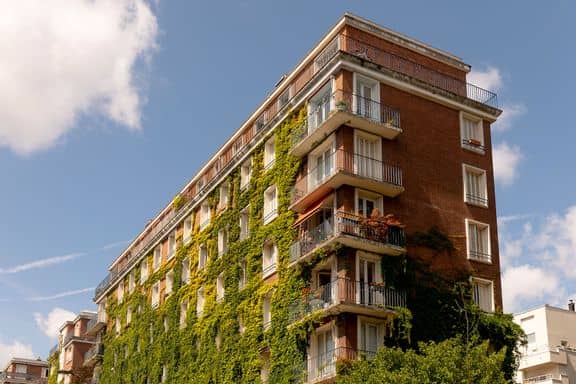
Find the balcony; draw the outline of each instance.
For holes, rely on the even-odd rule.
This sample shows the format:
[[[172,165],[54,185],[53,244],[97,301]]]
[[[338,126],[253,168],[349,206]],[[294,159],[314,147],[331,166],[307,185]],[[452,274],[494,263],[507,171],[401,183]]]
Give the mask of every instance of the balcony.
[[[86,366],[91,367],[98,363],[102,359],[104,352],[104,348],[103,344],[99,343],[97,343],[92,346],[84,355],[84,360],[83,365]]]
[[[87,324],[86,332],[86,336],[96,336],[100,331],[106,327],[106,316],[105,314],[101,315],[100,314],[95,318],[90,320]]]
[[[349,185],[379,193],[389,197],[395,197],[404,191],[402,169],[398,166],[386,161],[371,158],[355,153],[342,150],[337,150],[323,159],[322,163],[311,170],[299,180],[295,184],[292,190],[290,209],[298,212],[302,212],[321,197],[333,190],[343,185]]]
[[[519,364],[519,369],[533,368],[541,365],[550,364],[550,363],[555,364],[566,365],[568,360],[566,351],[560,348],[552,348],[545,346],[544,346],[528,351],[521,356]]]
[[[353,248],[375,253],[396,256],[405,253],[405,236],[404,231],[401,227],[389,226],[382,222],[342,211],[334,211],[328,208],[322,208],[298,225],[298,239],[290,246],[290,262],[293,263],[306,261],[319,249],[331,246],[337,243]]]
[[[569,384],[570,382],[567,376],[562,377],[562,376],[550,374],[546,374],[528,378],[523,380],[523,384]]]
[[[12,383],[16,384],[23,383],[31,383],[46,384],[48,379],[39,376],[26,373],[14,372],[0,372],[0,382],[5,383]]]
[[[370,359],[375,355],[375,352],[369,351],[362,351],[350,348],[340,347],[324,353],[317,354],[308,358],[304,365],[302,378],[304,383],[310,384],[313,383],[320,383],[334,378],[337,373],[336,369],[338,361],[345,361],[356,360],[365,358]]]
[[[400,124],[400,112],[374,100],[355,94],[338,90],[337,91],[311,105],[311,109],[306,122],[295,130],[292,137],[292,144],[290,153],[298,157],[302,157],[313,149],[314,145],[334,131],[343,124],[366,131],[384,138],[395,139],[402,131]]]
[[[64,348],[67,344],[71,342],[92,343],[95,341],[95,337],[86,335],[82,336],[77,336],[72,334],[68,334],[63,340],[62,344],[62,348]]]
[[[321,311],[327,316],[346,312],[385,318],[390,314],[394,307],[406,307],[406,292],[387,287],[380,283],[369,283],[351,280],[347,278],[338,278],[314,290],[306,290],[303,296],[290,306],[290,322],[294,323],[317,311]]]

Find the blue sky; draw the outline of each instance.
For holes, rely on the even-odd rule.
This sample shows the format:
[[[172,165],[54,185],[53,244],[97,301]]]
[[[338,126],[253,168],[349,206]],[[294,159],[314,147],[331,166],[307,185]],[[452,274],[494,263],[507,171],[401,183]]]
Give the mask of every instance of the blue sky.
[[[576,297],[575,272],[570,259],[576,254],[576,200],[572,168],[575,163],[576,126],[573,119],[575,78],[569,72],[576,58],[574,47],[576,3],[569,0],[551,2],[544,7],[517,1],[455,2],[400,1],[293,1],[289,3],[245,0],[240,1],[182,2],[131,0],[101,0],[95,1],[55,0],[49,5],[40,0],[17,0],[5,15],[14,20],[14,24],[0,26],[0,49],[7,50],[0,63],[0,303],[4,309],[0,318],[0,364],[12,353],[45,357],[52,344],[55,326],[72,312],[93,308],[92,290],[106,274],[107,267],[120,251],[173,196],[260,103],[283,73],[290,71],[346,10],[464,58],[474,69],[474,81],[497,91],[506,115],[493,131],[498,179],[497,194],[506,311],[515,311],[547,302],[563,306],[569,297]],[[47,22],[48,16],[61,21],[57,28]]]

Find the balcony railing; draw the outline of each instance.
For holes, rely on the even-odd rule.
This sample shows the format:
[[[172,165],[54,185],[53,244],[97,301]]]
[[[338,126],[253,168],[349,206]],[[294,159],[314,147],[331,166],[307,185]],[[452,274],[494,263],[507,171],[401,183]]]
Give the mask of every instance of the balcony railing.
[[[549,383],[558,383],[558,384],[562,383],[560,376],[555,375],[551,374],[547,374],[545,375],[541,375],[529,378],[523,380],[523,384],[533,384],[546,382]]]
[[[103,356],[104,352],[104,348],[103,344],[99,343],[97,343],[92,346],[84,355],[84,363],[88,362],[93,359],[96,358],[100,358]]]
[[[305,370],[305,383],[311,383],[330,378],[336,375],[336,366],[338,361],[345,361],[361,359],[362,358],[369,359],[375,356],[376,352],[370,351],[362,351],[350,348],[339,347],[316,355],[308,358]]]
[[[316,226],[311,227],[310,223],[318,219],[313,216],[307,220],[300,224],[300,229],[297,241],[293,243],[290,249],[290,262],[296,262],[300,258],[315,250],[325,242],[340,235],[344,235],[379,243],[399,247],[404,247],[405,241],[405,235],[404,230],[400,227],[384,225],[372,225],[380,223],[376,220],[369,220],[365,217],[341,211],[336,211],[334,215],[336,219],[336,225],[334,225],[334,220],[331,215]],[[332,209],[325,209],[331,213]]]
[[[42,384],[47,383],[47,379],[39,376],[26,373],[14,372],[2,372],[0,375],[0,380],[4,380],[1,382],[12,380],[25,381],[33,383],[40,383]]]
[[[491,254],[477,250],[471,250],[470,249],[469,254],[470,259],[484,262],[489,263],[491,263]]]
[[[293,148],[317,130],[330,116],[334,112],[344,112],[361,117],[379,125],[386,125],[399,131],[401,130],[400,119],[400,112],[375,100],[363,97],[360,95],[340,90],[336,90],[335,92],[313,103],[307,119],[303,124],[294,130],[292,138],[292,146]]]
[[[403,187],[403,178],[402,169],[398,166],[390,162],[368,157],[355,153],[342,150],[336,150],[323,159],[323,163],[312,169],[303,177],[296,182],[292,190],[291,202],[294,203],[323,184],[333,176],[340,172],[399,187]]]
[[[67,344],[72,341],[88,342],[92,342],[96,339],[92,336],[86,336],[88,335],[81,336],[77,336],[72,334],[68,334],[63,340],[62,346],[63,346]]]
[[[466,196],[466,202],[473,204],[484,206],[488,206],[488,199],[485,197],[478,194],[467,193]]]
[[[291,322],[297,321],[316,311],[323,310],[339,304],[364,306],[377,310],[383,310],[395,307],[406,307],[406,293],[403,291],[387,287],[380,283],[369,283],[361,281],[356,281],[345,278],[337,278],[331,282],[311,291],[304,293],[302,298],[299,299],[290,306],[290,318]]]

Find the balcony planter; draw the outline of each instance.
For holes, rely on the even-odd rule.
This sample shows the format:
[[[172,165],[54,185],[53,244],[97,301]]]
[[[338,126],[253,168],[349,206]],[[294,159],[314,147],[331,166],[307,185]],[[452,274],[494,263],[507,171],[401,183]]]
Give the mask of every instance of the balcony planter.
[[[404,228],[404,227],[400,221],[392,214],[380,215],[379,211],[376,207],[369,216],[361,218],[360,227],[361,232],[363,233],[368,240],[379,241],[385,240],[390,227]]]
[[[341,112],[343,112],[347,110],[347,103],[345,101],[341,100],[336,103],[336,109]]]
[[[481,146],[481,142],[479,140],[475,139],[471,139],[473,138],[469,139],[468,140],[468,144],[473,146],[477,147]]]

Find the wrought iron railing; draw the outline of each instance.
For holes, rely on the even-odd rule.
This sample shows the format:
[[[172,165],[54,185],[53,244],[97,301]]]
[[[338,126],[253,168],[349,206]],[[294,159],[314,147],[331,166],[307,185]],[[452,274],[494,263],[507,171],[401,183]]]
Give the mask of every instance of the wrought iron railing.
[[[97,343],[92,346],[84,355],[84,362],[88,362],[94,358],[99,358],[103,356],[104,352],[104,348],[103,344],[99,343]]]
[[[486,252],[484,252],[477,250],[469,250],[469,255],[470,259],[481,261],[489,263],[491,262],[491,254]]]
[[[488,204],[488,200],[486,197],[478,195],[478,194],[471,193],[467,193],[466,196],[466,201],[470,203],[485,206]]]
[[[403,187],[403,178],[402,169],[397,165],[385,160],[381,160],[372,158],[355,153],[339,149],[334,151],[330,155],[323,157],[323,162],[312,169],[295,183],[291,192],[291,203],[294,203],[313,191],[339,172],[350,174],[384,183],[391,184],[399,187]]]
[[[71,341],[90,342],[95,340],[94,336],[86,336],[88,335],[81,336],[77,336],[72,334],[68,334],[63,340],[62,344],[63,346],[70,342]]]
[[[299,224],[299,228],[297,240],[291,245],[290,252],[290,261],[294,262],[313,251],[329,239],[336,237],[342,234],[398,247],[404,247],[405,243],[405,234],[402,227],[388,225],[383,221],[376,219],[372,219],[346,212],[337,210],[334,214],[336,221],[335,225],[331,214],[323,216],[321,223],[314,226],[310,225],[314,220],[318,220],[314,215],[303,222]],[[331,212],[331,209],[324,209]]]
[[[295,322],[316,311],[325,309],[333,305],[340,304],[353,304],[365,306],[377,309],[382,309],[406,306],[406,292],[385,286],[383,283],[370,283],[362,281],[357,281],[346,278],[337,278],[329,283],[321,286],[317,289],[305,291],[302,297],[295,301],[290,307],[290,321]]]

